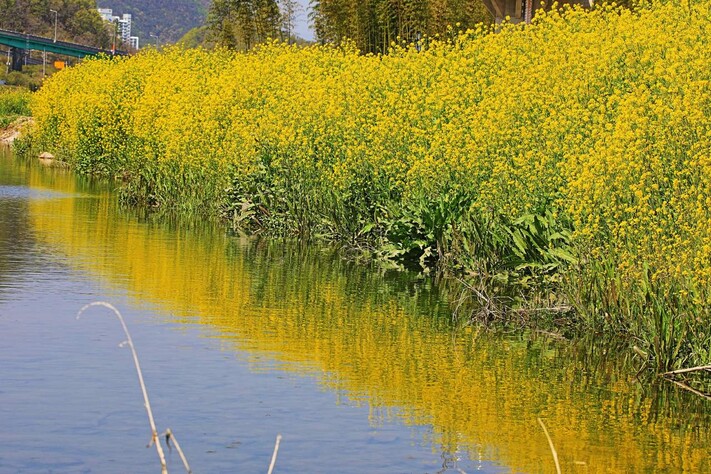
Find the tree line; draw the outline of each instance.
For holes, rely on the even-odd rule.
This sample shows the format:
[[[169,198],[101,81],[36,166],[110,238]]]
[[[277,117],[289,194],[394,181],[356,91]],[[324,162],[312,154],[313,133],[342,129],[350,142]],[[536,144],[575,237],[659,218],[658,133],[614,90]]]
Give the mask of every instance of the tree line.
[[[292,37],[294,18],[299,9],[299,3],[293,0],[214,0],[209,10],[207,25],[213,42],[218,45],[236,49],[249,49],[257,44],[272,38],[290,41]]]
[[[394,41],[414,42],[421,38],[446,35],[450,32],[449,27],[465,29],[478,23],[491,21],[490,15],[480,0],[312,0],[309,18],[319,42],[339,44],[347,40],[352,41],[362,52],[385,53]],[[214,0],[208,15],[208,29],[215,44],[237,49],[248,49],[270,38],[290,39],[293,35],[294,18],[300,7],[299,3],[293,0]]]
[[[385,53],[394,41],[415,42],[422,38],[447,35],[449,26],[455,29],[465,29],[481,22],[490,22],[492,18],[480,0],[311,0],[311,20],[319,40],[323,42],[339,43],[347,39],[353,40],[362,52]]]

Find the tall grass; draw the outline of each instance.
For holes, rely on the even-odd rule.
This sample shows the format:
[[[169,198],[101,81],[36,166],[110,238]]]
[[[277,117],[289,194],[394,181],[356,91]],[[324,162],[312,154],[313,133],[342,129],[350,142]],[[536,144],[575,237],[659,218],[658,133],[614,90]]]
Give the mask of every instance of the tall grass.
[[[33,100],[36,141],[83,172],[119,178],[125,200],[155,208],[225,216],[233,225],[262,233],[332,239],[384,259],[430,267],[437,261],[489,289],[502,305],[504,316],[540,306],[571,307],[554,318],[627,335],[660,370],[707,360],[711,271],[711,89],[710,0],[684,3],[654,0],[633,11],[605,5],[588,12],[574,7],[541,14],[531,26],[502,25],[495,34],[483,25],[447,42],[430,41],[426,52],[409,45],[394,46],[387,56],[362,55],[350,48],[317,47],[299,48],[274,43],[251,53],[171,49],[117,61],[93,60],[53,76]]]

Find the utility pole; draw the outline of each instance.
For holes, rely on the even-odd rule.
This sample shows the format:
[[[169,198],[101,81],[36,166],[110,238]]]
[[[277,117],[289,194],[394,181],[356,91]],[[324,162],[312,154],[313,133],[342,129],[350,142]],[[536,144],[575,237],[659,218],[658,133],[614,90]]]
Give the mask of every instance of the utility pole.
[[[56,10],[49,9],[51,10],[49,11],[54,13],[54,38],[53,42],[55,42],[56,44],[57,38],[57,29],[58,11]]]
[[[117,19],[112,22],[113,28],[113,35],[112,50],[112,54],[114,55],[116,54],[117,46],[116,42],[117,40],[117,34],[119,25],[118,20],[119,19]]]

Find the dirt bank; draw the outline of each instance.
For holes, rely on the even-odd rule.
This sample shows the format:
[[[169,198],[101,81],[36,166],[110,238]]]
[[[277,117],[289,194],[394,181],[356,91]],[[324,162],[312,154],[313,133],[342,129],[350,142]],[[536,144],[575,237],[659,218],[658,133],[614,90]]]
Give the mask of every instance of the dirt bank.
[[[5,144],[12,144],[16,138],[20,136],[24,130],[32,124],[33,120],[31,117],[19,117],[19,118],[6,127],[1,129],[0,130],[0,143]]]

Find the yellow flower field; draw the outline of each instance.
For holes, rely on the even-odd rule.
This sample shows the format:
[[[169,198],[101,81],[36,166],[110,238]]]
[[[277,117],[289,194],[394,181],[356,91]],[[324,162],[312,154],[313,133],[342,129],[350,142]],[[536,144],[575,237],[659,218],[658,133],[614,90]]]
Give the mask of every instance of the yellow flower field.
[[[711,1],[653,1],[632,11],[605,5],[590,11],[574,8],[539,14],[532,26],[504,25],[494,32],[485,27],[462,33],[455,42],[431,42],[424,52],[403,44],[384,56],[361,55],[353,49],[322,46],[299,48],[274,43],[250,53],[171,49],[145,52],[129,59],[89,61],[53,76],[32,100],[36,143],[57,153],[81,172],[118,177],[126,200],[156,207],[226,216],[236,225],[287,235],[318,235],[372,248],[382,256],[430,262],[436,258],[473,276],[486,273],[547,276],[587,324],[637,336],[659,369],[709,360],[711,260]]]

